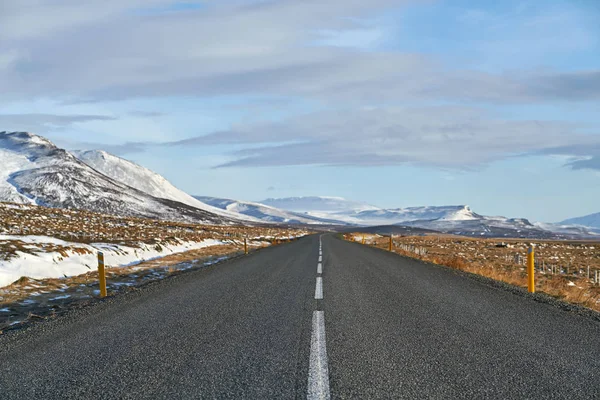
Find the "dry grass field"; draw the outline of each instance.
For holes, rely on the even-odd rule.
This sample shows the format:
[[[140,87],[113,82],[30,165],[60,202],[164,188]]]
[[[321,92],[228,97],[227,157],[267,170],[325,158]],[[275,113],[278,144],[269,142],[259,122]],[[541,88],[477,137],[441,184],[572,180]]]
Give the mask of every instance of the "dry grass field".
[[[38,206],[7,203],[0,203],[0,235],[39,235],[48,236],[70,242],[85,243],[101,242],[126,245],[141,242],[149,244],[160,241],[168,240],[175,237],[182,240],[199,241],[208,238],[216,239],[249,237],[284,238],[297,235],[299,231],[307,232],[305,230],[259,226],[225,226],[205,225],[150,219],[125,217],[95,213],[81,210],[56,209]],[[0,252],[11,251],[4,248]]]

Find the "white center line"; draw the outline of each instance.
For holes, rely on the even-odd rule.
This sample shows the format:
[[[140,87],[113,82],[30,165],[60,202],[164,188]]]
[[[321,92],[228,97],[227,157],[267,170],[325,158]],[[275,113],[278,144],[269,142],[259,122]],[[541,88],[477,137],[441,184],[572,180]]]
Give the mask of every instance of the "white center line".
[[[323,294],[322,277],[317,277],[316,279],[315,298],[316,299],[323,299]]]
[[[322,274],[322,263],[319,262],[317,268],[317,274]]]
[[[317,261],[322,262],[322,256],[323,255],[319,256],[319,260]]]
[[[320,399],[330,399],[330,395],[328,373],[328,365],[326,349],[325,327],[324,322],[324,311],[313,311],[310,359],[308,381],[308,389],[307,400]]]

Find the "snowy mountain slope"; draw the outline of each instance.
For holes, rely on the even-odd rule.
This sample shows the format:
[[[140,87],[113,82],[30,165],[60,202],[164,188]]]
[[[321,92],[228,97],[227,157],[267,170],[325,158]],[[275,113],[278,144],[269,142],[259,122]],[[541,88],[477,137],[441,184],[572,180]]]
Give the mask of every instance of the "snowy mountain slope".
[[[397,224],[406,221],[425,220],[462,221],[474,220],[482,217],[472,212],[469,206],[462,206],[430,206],[389,209],[368,210],[357,212],[335,213],[330,216],[334,217],[342,218],[346,221],[365,225]]]
[[[535,226],[525,219],[519,218],[489,217],[479,216],[479,218],[467,219],[450,219],[420,220],[408,221],[401,223],[401,225],[431,229],[442,232],[468,236],[491,237],[520,237],[543,238],[550,238],[555,237],[554,233]]]
[[[201,201],[177,188],[162,176],[144,167],[101,150],[92,150],[90,151],[76,151],[70,152],[78,159],[94,169],[111,178],[121,183],[139,190],[152,196],[176,201],[206,211],[229,218],[252,221],[255,222],[259,220],[250,216],[235,212],[230,212],[226,209],[212,206]]]
[[[258,203],[280,209],[289,211],[305,213],[312,215],[329,214],[337,212],[357,212],[369,210],[377,210],[380,208],[363,203],[349,200],[339,197],[315,196],[308,196],[304,197],[270,198],[258,202]]]
[[[598,229],[600,229],[600,213],[596,213],[587,215],[579,217],[567,219],[559,223],[561,225],[578,225]]]
[[[469,236],[484,237],[499,237],[549,239],[562,239],[591,238],[595,236],[594,232],[581,227],[539,223],[533,223],[524,218],[508,218],[500,216],[485,216],[472,213],[473,218],[442,218],[430,220],[420,220],[406,221],[399,224],[400,225],[430,229],[446,233]],[[463,213],[460,213],[459,217],[467,216]]]
[[[9,201],[21,203],[31,203],[60,208],[77,208],[111,214],[152,218],[192,221],[210,223],[233,223],[237,221],[177,201],[155,197],[134,188],[118,182],[90,167],[66,151],[57,147],[49,141],[39,136],[24,132],[0,132],[0,201]]]
[[[193,196],[204,203],[230,211],[246,215],[260,220],[264,222],[276,223],[297,224],[343,224],[343,222],[324,219],[282,210],[269,206],[264,205],[259,203],[212,197],[204,196]]]

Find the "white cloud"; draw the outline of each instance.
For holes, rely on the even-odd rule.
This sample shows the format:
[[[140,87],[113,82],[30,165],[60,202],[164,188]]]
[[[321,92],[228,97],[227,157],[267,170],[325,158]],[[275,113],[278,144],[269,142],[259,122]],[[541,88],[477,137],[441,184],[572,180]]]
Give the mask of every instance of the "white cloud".
[[[482,110],[463,107],[434,107],[414,108],[384,107],[320,112],[294,117],[280,122],[238,126],[228,131],[222,131],[209,135],[172,143],[177,146],[229,144],[243,145],[245,149],[232,153],[232,160],[222,166],[324,165],[361,165],[365,166],[402,164],[431,165],[446,168],[472,168],[498,159],[534,153],[561,154],[573,153],[564,146],[576,144],[580,149],[600,146],[600,135],[578,134],[578,127],[571,124],[542,121],[505,121],[492,118]]]
[[[169,3],[156,1],[148,5],[143,1],[79,2],[65,0],[51,7],[44,2],[32,2],[27,8],[20,2],[9,2],[8,12],[0,15],[0,53],[19,51],[19,57],[11,59],[10,67],[0,70],[0,91],[7,100],[42,97],[95,100],[120,99],[147,96],[181,95],[208,96],[227,94],[266,94],[307,97],[317,101],[361,103],[394,102],[414,99],[501,102],[534,102],[599,98],[600,94],[592,85],[598,85],[598,71],[561,73],[547,72],[543,75],[536,73],[495,74],[478,71],[450,70],[432,58],[417,54],[365,51],[355,47],[314,45],[321,32],[328,32],[330,40],[345,42],[355,34],[365,35],[365,25],[357,19],[391,5],[398,6],[399,2],[382,0],[366,2],[355,0],[316,1],[214,2],[199,10],[148,15],[134,12],[136,8]],[[28,31],[16,26],[29,26]]]
[[[200,8],[179,13],[173,1],[119,0],[84,2],[72,0],[30,0],[4,3],[0,18],[0,91],[4,103],[42,98],[95,101],[129,99],[140,97],[245,95],[282,96],[310,101],[326,110],[288,118],[279,123],[265,122],[242,125],[207,136],[180,142],[187,144],[240,144],[247,147],[232,156],[231,165],[351,164],[368,165],[409,163],[458,168],[480,165],[497,159],[530,152],[571,155],[564,146],[575,144],[589,152],[589,146],[597,143],[597,136],[578,134],[578,127],[551,121],[505,121],[492,118],[478,109],[463,107],[401,108],[398,104],[415,104],[475,102],[489,104],[594,101],[600,99],[600,70],[571,71],[538,70],[501,73],[449,68],[435,58],[421,54],[365,50],[380,34],[376,28],[364,23],[363,18],[390,7],[397,7],[409,1],[361,0],[298,1],[294,0],[207,2]],[[120,151],[145,149],[144,138],[152,135],[152,129],[132,130]],[[486,24],[502,33],[509,28],[484,12],[472,12],[464,17],[472,24]],[[517,43],[512,35],[505,43],[487,37],[491,52],[501,51],[506,43]],[[538,35],[544,36],[553,19],[529,25]],[[22,123],[48,127],[48,115],[37,115]],[[579,14],[569,14],[569,27]],[[537,46],[535,41],[523,45],[524,49]],[[141,12],[157,8],[171,12]],[[160,131],[147,141],[160,140]],[[54,119],[65,125],[72,122]]]
[[[45,132],[52,129],[63,128],[74,124],[95,121],[107,121],[116,120],[116,118],[111,116],[97,115],[65,115],[45,114],[37,113],[33,114],[0,114],[0,130],[13,131]]]

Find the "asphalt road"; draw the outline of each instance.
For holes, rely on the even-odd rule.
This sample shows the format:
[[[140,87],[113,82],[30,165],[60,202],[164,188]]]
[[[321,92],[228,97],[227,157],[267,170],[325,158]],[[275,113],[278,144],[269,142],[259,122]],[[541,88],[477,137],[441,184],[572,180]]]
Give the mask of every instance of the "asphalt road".
[[[494,287],[444,268],[429,265],[327,235],[322,238],[322,262],[319,268],[319,236],[313,236],[169,279],[139,291],[116,297],[50,322],[38,324],[22,334],[0,336],[0,399],[138,398],[230,398],[234,399],[307,398],[519,398],[600,398],[600,322]]]

